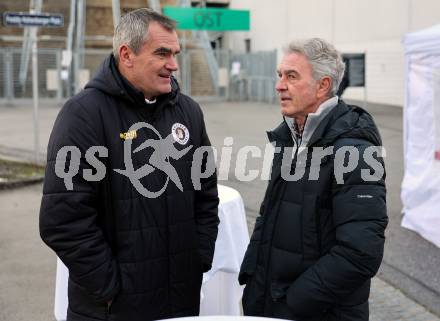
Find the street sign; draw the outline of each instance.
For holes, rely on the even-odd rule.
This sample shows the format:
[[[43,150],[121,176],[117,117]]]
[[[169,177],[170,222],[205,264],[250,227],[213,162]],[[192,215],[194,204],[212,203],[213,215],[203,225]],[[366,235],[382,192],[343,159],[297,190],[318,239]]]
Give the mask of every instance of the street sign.
[[[246,10],[235,10],[211,8],[193,8],[171,7],[163,7],[163,14],[177,21],[177,28],[184,30],[201,30],[224,31],[246,31],[250,30],[250,12]]]
[[[16,12],[5,12],[3,15],[3,22],[5,26],[24,27],[62,27],[64,24],[64,18],[62,14],[42,13]]]

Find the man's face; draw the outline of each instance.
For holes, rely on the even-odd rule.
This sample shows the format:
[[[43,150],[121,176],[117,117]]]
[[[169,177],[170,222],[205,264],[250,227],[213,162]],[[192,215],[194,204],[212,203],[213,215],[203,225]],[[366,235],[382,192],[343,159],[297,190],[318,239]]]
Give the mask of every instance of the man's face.
[[[165,29],[158,23],[153,22],[149,24],[148,33],[148,37],[138,54],[131,54],[132,62],[130,73],[129,80],[135,87],[143,92],[146,98],[150,99],[159,95],[171,92],[171,77],[172,73],[178,70],[178,66],[176,56],[180,51],[180,47],[176,31],[169,31]]]
[[[306,57],[298,53],[292,53],[284,56],[277,71],[279,79],[276,85],[276,89],[279,95],[282,115],[289,117],[302,118],[315,111],[319,106],[321,102],[321,94],[319,81],[314,80],[312,76],[312,68]]]

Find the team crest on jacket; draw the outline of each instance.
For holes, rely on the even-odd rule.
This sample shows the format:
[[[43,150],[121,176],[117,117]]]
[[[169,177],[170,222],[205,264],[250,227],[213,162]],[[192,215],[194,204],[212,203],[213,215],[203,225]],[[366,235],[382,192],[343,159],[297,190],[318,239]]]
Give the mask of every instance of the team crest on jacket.
[[[189,138],[189,132],[186,126],[182,124],[178,123],[176,123],[172,126],[171,133],[172,131],[172,135],[175,141],[182,145],[184,145],[188,142]]]

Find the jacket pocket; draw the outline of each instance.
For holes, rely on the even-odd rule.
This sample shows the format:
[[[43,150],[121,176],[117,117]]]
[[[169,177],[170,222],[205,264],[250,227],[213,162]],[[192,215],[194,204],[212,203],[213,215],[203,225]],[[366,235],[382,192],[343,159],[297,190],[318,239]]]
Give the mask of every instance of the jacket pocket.
[[[72,316],[72,320],[106,320],[107,316],[107,303],[98,302],[83,289],[69,278],[68,286],[69,312]]]
[[[248,247],[241,265],[238,277],[239,285],[248,285],[251,281],[255,273],[257,268],[258,250],[259,244],[254,244],[250,243]]]
[[[261,282],[261,277],[263,273],[263,270],[257,268],[257,270],[253,276],[253,277],[249,279],[243,291],[242,302],[243,309],[244,315],[249,316],[259,316],[263,315],[264,311],[264,304],[265,300],[264,291],[264,286]],[[257,276],[260,281],[259,283],[257,280]]]
[[[246,251],[245,255],[241,264],[240,270],[238,278],[240,285],[247,284],[255,272],[256,266],[257,266],[258,250],[258,244],[259,243],[255,244],[250,243]]]
[[[108,319],[100,319],[92,317],[85,315],[80,314],[73,311],[69,308],[68,307],[67,316],[67,321],[104,321]]]
[[[291,283],[283,282],[272,282],[270,285],[270,291],[272,302],[270,306],[271,313],[270,311],[271,316],[288,320],[296,320],[291,309],[287,304],[286,299],[286,293]]]
[[[285,282],[279,282],[273,281],[272,283],[271,281],[270,289],[271,297],[274,302],[285,302],[286,300],[286,294],[287,290],[291,284],[289,281],[289,283]]]
[[[243,270],[239,272],[238,280],[240,285],[246,285],[249,281],[253,275],[254,272],[252,271]]]
[[[111,314],[113,310],[113,308],[115,305],[120,295],[120,293],[119,293],[111,300],[110,304],[107,304],[107,314]]]

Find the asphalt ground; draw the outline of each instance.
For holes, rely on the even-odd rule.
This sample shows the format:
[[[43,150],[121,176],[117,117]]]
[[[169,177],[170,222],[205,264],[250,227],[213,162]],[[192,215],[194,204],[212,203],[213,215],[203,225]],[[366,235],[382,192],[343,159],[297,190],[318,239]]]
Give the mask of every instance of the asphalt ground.
[[[386,162],[388,194],[387,198],[390,223],[388,228],[384,261],[377,278],[373,282],[371,300],[371,320],[440,320],[440,249],[420,237],[415,233],[400,227],[401,215],[400,185],[403,176],[402,137],[402,109],[397,107],[369,104],[366,109],[372,113],[380,129],[387,153]],[[41,196],[41,184],[0,192],[0,259],[0,321],[33,320],[53,320],[53,310],[56,257],[41,241],[38,234],[38,213]],[[258,146],[263,152],[267,141],[265,131],[273,129],[281,120],[278,106],[259,103],[233,103],[201,101],[210,138],[220,155],[226,155],[229,147],[225,147],[224,141],[225,137],[232,137],[232,166],[219,174],[230,177],[219,182],[237,189],[244,199],[249,228],[252,229],[267,182],[260,179],[244,182],[237,179],[235,171],[238,150],[243,146]],[[12,107],[0,103],[0,157],[30,161],[34,159],[33,140],[32,102],[28,100],[15,101]],[[40,162],[44,157],[48,137],[61,104],[51,101],[42,101],[39,114],[40,122]],[[262,158],[248,158],[246,169],[262,170]]]

